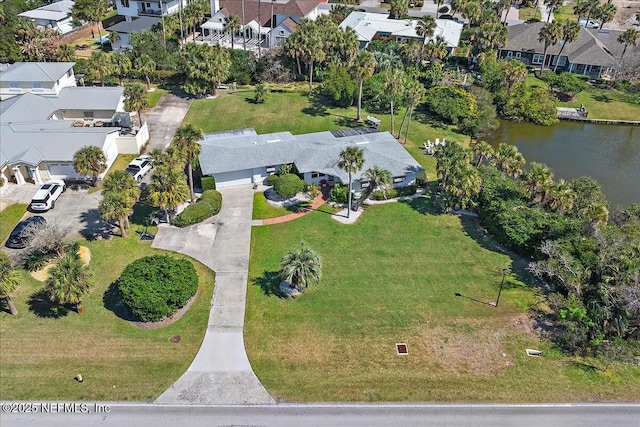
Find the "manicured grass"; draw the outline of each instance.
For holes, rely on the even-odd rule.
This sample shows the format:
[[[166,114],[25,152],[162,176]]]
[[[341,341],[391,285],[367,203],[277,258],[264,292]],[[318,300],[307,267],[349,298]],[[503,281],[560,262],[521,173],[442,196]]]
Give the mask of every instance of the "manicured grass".
[[[70,312],[59,318],[48,317],[50,312],[42,309],[43,302],[29,303],[44,285],[23,272],[21,285],[12,297],[19,313],[16,317],[0,311],[0,364],[2,372],[0,395],[6,400],[131,400],[142,401],[156,398],[160,394],[185,372],[199,348],[205,332],[214,277],[213,272],[198,262],[193,261],[200,279],[198,296],[188,312],[177,322],[162,328],[150,330],[137,329],[117,315],[118,309],[114,302],[112,285],[127,264],[142,256],[165,253],[151,248],[149,242],[142,242],[133,234],[127,239],[116,237],[107,241],[80,242],[91,249],[91,270],[95,276],[95,284],[90,294],[83,298],[84,314]],[[175,334],[182,338],[177,345],[169,341]],[[80,384],[73,379],[76,374],[82,374],[84,382]]]
[[[590,88],[577,94],[575,102],[557,102],[558,107],[573,107],[578,108],[582,104],[587,109],[589,118],[594,118],[616,120],[640,120],[640,106],[634,102],[630,95],[624,93],[613,89],[607,89],[591,87]]]
[[[569,21],[577,21],[577,17],[573,11],[575,5],[574,2],[570,2],[567,4],[562,6],[553,12],[554,16],[554,20],[555,20],[561,23]]]
[[[534,11],[534,7],[523,7],[519,8],[519,19],[524,20],[528,20],[536,18],[539,20],[542,18],[540,10],[537,7]]]
[[[27,209],[28,205],[24,204],[14,204],[5,208],[0,214],[0,244],[4,244],[5,241],[15,226],[25,214]]]
[[[275,207],[269,204],[266,200],[263,192],[254,192],[253,213],[253,219],[262,219],[273,218],[286,215],[292,212],[287,209],[282,207]]]
[[[640,399],[640,371],[637,367],[615,365],[605,372],[590,369],[561,355],[537,334],[530,318],[531,310],[545,311],[544,298],[523,283],[532,283],[525,269],[526,261],[504,255],[476,226],[475,220],[448,215],[434,215],[428,198],[420,198],[410,204],[400,203],[369,207],[355,225],[341,225],[322,212],[315,212],[297,220],[273,226],[253,227],[252,233],[249,286],[245,328],[245,344],[253,369],[272,395],[292,401],[490,401],[513,402],[616,400],[633,401]],[[273,294],[279,283],[277,272],[280,256],[297,245],[304,239],[323,259],[323,279],[297,299],[281,299]],[[513,267],[516,273],[507,279],[498,308],[453,295],[457,293],[482,301],[495,301],[500,283],[501,268]],[[546,358],[526,357],[524,348],[536,348],[545,351]],[[409,356],[397,356],[394,345],[400,342],[408,343]]]
[[[271,92],[265,103],[259,104],[253,103],[253,90],[224,95],[212,100],[194,100],[184,120],[185,124],[193,124],[201,128],[206,132],[211,132],[252,127],[260,134],[273,132],[288,131],[294,134],[300,134],[338,129],[358,126],[355,107],[347,108],[337,108],[328,106],[322,97],[309,98],[306,93],[294,92]],[[415,114],[411,124],[407,149],[425,169],[430,180],[435,178],[435,158],[426,155],[421,147],[428,139],[435,140],[435,138],[459,141],[467,145],[470,137],[455,133],[451,128],[444,126],[437,127],[426,124],[421,119],[419,114]],[[383,121],[379,129],[390,131],[390,114],[374,114]],[[395,123],[397,133],[404,110],[396,112]],[[304,86],[287,85],[282,87],[287,91]],[[363,111],[362,115],[365,117],[370,113]]]
[[[148,108],[152,108],[156,106],[159,101],[161,97],[168,93],[168,90],[157,87],[156,87],[154,91],[150,92],[148,92],[148,101],[149,105]]]
[[[105,177],[111,172],[120,170],[125,170],[130,162],[137,156],[133,154],[122,154],[117,156],[117,157],[109,169]],[[101,180],[96,187],[92,187],[87,190],[89,194],[102,190],[102,185]]]

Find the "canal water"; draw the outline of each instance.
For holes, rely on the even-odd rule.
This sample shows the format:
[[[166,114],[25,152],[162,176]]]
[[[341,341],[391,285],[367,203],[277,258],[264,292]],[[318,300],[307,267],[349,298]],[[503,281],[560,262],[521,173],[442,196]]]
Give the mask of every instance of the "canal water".
[[[495,147],[501,142],[515,144],[529,163],[533,161],[543,163],[553,169],[556,180],[563,178],[567,180],[587,175],[598,180],[611,203],[613,209],[626,207],[635,202],[640,203],[640,126],[601,125],[577,122],[563,121],[556,125],[547,127],[526,123],[516,123],[503,121],[490,140]]]

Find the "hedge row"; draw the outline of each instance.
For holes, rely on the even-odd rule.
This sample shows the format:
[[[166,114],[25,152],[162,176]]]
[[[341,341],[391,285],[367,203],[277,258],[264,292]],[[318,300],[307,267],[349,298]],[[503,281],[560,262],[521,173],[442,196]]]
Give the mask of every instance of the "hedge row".
[[[211,190],[216,190],[216,186],[215,179],[213,176],[203,176],[201,179],[202,190],[204,191]]]
[[[171,221],[172,225],[179,227],[183,227],[200,222],[219,213],[222,203],[222,196],[217,190],[208,190],[203,192],[203,193],[199,200],[194,204],[189,205],[185,210]]]

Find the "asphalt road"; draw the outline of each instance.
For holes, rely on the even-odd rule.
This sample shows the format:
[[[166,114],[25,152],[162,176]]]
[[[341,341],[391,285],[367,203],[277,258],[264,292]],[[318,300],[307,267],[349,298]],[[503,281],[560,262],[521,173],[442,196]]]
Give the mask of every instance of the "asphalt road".
[[[100,403],[103,412],[97,412],[92,402],[85,407],[88,413],[69,413],[70,410],[82,411],[84,407],[68,408],[66,412],[58,407],[58,413],[41,413],[38,407],[38,413],[19,413],[5,412],[11,404],[3,403],[0,421],[1,427],[24,426],[134,426],[138,427],[181,426],[193,427],[238,426],[303,426],[307,427],[320,426],[376,427],[381,426],[440,426],[541,427],[640,427],[640,405],[592,404],[528,405],[404,405],[320,404],[316,405],[294,404],[263,406],[181,406],[142,404]]]

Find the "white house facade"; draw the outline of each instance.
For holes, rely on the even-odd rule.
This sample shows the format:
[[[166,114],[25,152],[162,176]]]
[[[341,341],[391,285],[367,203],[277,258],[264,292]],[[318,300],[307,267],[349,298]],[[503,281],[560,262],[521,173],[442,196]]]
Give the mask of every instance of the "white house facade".
[[[44,28],[48,27],[59,32],[61,34],[65,34],[76,28],[72,21],[71,12],[75,2],[70,0],[64,0],[45,5],[36,9],[30,10],[19,14],[19,16],[24,17],[32,21],[37,27]]]
[[[189,0],[171,0],[167,1],[163,0],[142,1],[136,0],[115,0],[118,14],[124,16],[126,21],[131,21],[138,17],[146,16],[159,17],[178,13],[181,7],[183,8],[187,6]]]
[[[48,63],[30,62],[21,63],[19,62],[1,68],[0,77],[0,101],[8,99],[12,97],[26,93],[32,93],[44,96],[57,96],[63,88],[76,86],[76,81],[73,69],[74,62],[52,62]]]

